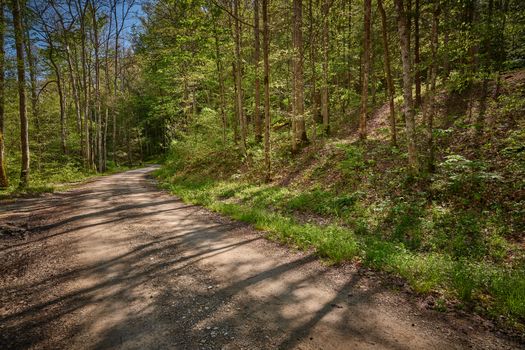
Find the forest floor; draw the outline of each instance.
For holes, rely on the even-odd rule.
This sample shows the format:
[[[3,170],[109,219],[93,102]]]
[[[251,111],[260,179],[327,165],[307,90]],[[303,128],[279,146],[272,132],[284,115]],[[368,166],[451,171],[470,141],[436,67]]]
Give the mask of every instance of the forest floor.
[[[235,222],[197,206],[188,205],[160,190],[148,175],[154,168],[150,167],[101,178],[66,192],[47,194],[38,198],[0,201],[0,349],[105,349],[114,348],[137,349],[411,349],[512,349],[524,347],[492,328],[491,324],[476,316],[454,312],[440,312],[427,308],[427,299],[410,293],[402,281],[349,264],[330,268],[309,252],[298,252],[263,239],[263,234],[247,225]]]

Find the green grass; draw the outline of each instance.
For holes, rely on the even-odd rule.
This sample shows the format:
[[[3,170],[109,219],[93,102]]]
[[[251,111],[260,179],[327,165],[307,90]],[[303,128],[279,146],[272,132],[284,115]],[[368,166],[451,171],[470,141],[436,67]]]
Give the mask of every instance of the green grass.
[[[302,250],[313,250],[321,258],[332,265],[348,261],[359,261],[367,266],[401,276],[419,293],[437,292],[446,298],[458,300],[465,305],[478,306],[490,314],[503,315],[517,324],[525,319],[525,268],[500,264],[490,260],[464,258],[445,247],[430,249],[421,243],[424,239],[426,226],[422,224],[422,208],[416,203],[393,203],[385,214],[378,209],[364,209],[359,199],[362,195],[358,193],[339,195],[318,189],[302,192],[270,185],[259,185],[236,181],[220,181],[194,176],[173,176],[172,172],[164,168],[156,172],[163,181],[163,186],[187,202],[204,206],[237,220],[248,223],[265,232],[266,237]],[[317,214],[330,219],[328,224],[301,221],[294,215],[297,211]],[[374,228],[373,221],[365,220],[382,215],[393,227],[388,234],[380,234],[378,225]],[[472,234],[469,218],[462,218],[461,225],[467,226],[465,234]],[[436,225],[430,225],[433,232],[440,226]],[[413,242],[418,236],[419,244]],[[431,207],[430,212],[436,214]],[[399,237],[408,235],[413,237]]]
[[[18,178],[12,176],[10,179],[10,184],[8,188],[4,189],[0,189],[0,198],[8,198],[14,196],[33,196],[45,193],[51,193],[57,190],[65,190],[77,183],[82,182],[94,177],[113,174],[131,169],[129,166],[115,166],[110,164],[106,172],[102,173],[97,173],[94,171],[85,170],[70,163],[64,165],[56,164],[47,164],[45,168],[38,171],[33,171],[30,175],[30,182],[28,187],[22,188],[18,188]]]

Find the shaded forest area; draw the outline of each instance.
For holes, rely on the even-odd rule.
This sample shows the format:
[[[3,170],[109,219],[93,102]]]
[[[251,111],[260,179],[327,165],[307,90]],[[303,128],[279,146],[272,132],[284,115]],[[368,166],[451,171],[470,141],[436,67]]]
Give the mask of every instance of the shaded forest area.
[[[330,263],[353,262],[402,277],[415,292],[430,295],[429,307],[444,311],[450,308],[473,310],[521,331],[525,325],[525,3],[519,0],[297,0],[287,1],[161,0],[136,3],[132,0],[58,0],[36,1],[9,0],[1,2],[0,143],[0,185],[11,191],[54,182],[67,182],[121,165],[132,166],[147,159],[163,157],[163,167],[157,173],[163,185],[182,198],[249,223],[267,232],[268,237],[301,249],[312,249]]]

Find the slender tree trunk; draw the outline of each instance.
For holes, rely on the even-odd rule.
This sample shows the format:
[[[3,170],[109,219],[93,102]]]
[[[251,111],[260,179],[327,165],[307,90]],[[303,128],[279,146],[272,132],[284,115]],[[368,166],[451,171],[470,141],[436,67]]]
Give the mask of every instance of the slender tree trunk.
[[[415,106],[417,107],[421,106],[422,101],[421,96],[421,78],[420,55],[420,0],[415,0],[414,19],[414,58],[415,80]]]
[[[408,158],[411,173],[418,173],[418,164],[416,144],[414,107],[413,103],[412,86],[412,76],[413,72],[410,52],[409,31],[407,16],[403,4],[403,0],[395,0],[395,2],[397,13],[397,20],[400,44],[403,72],[403,98],[404,96],[403,108],[405,116],[406,131],[408,147]]]
[[[431,58],[430,77],[430,88],[427,94],[428,104],[426,112],[427,146],[428,151],[427,164],[427,172],[433,173],[435,170],[434,158],[435,158],[434,152],[433,131],[433,121],[435,110],[435,101],[436,85],[438,66],[437,61],[438,59],[437,54],[439,39],[438,35],[439,21],[439,0],[434,0],[433,3],[431,37],[431,43],[430,41],[432,60]]]
[[[68,68],[69,76],[71,83],[71,87],[75,106],[76,120],[77,132],[82,135],[82,120],[80,100],[77,78],[74,71],[69,45],[66,41],[66,56],[68,64]],[[81,142],[81,149],[82,147],[82,141]],[[82,136],[81,139],[82,140]]]
[[[92,168],[91,157],[90,126],[90,101],[89,96],[88,71],[86,42],[87,36],[86,37],[85,20],[85,9],[81,9],[79,5],[80,12],[81,10],[80,19],[81,47],[82,83],[83,81],[84,102],[83,100],[84,108],[84,150],[85,166],[88,170]]]
[[[310,57],[311,79],[311,111],[312,133],[312,142],[315,146],[317,137],[317,119],[318,111],[317,94],[317,90],[316,83],[317,85],[316,62],[316,48],[313,28],[314,28],[313,0],[309,0],[309,17],[310,21],[309,26],[310,50]]]
[[[348,90],[353,92],[354,88],[353,84],[354,84],[352,71],[353,63],[351,51],[353,47],[352,28],[352,0],[348,0],[348,30],[349,34],[348,41],[348,59],[347,63],[348,67],[347,66],[348,74]]]
[[[109,49],[110,41],[112,34],[113,15],[113,11],[110,11],[109,17],[109,21],[107,34],[105,39],[104,68],[104,80],[105,84],[104,103],[104,109],[105,109],[103,121],[103,144],[102,149],[104,170],[106,170],[107,164],[107,152],[108,126],[111,98],[111,84],[110,77],[109,60],[110,62],[109,53]],[[114,2],[111,6],[117,6]]]
[[[102,122],[100,94],[100,59],[99,55],[100,47],[98,27],[97,16],[97,8],[94,0],[92,1],[92,19],[94,44],[95,74],[95,94],[94,98],[95,108],[96,131],[97,161],[97,170],[101,172],[105,171],[105,168],[103,152],[103,138],[102,131],[103,127]]]
[[[133,161],[132,152],[131,141],[130,130],[129,121],[127,121],[126,124],[126,138],[127,150],[128,160],[129,166],[133,166]]]
[[[269,35],[268,4],[268,0],[262,0],[263,33],[263,50],[264,72],[264,112],[265,120],[264,143],[265,165],[265,176],[267,183],[271,177],[270,136],[270,108],[269,85]]]
[[[31,39],[29,31],[29,26],[27,22],[27,19],[24,14],[26,10],[24,6],[21,5],[21,14],[23,22],[24,32],[24,43],[27,65],[29,69],[30,89],[31,116],[35,122],[36,129],[35,136],[38,154],[43,154],[43,149],[40,137],[41,128],[40,127],[40,115],[37,94],[37,66],[36,59],[33,54]],[[37,169],[40,169],[40,157],[36,158]]]
[[[117,7],[116,1],[115,0],[114,10],[115,30],[116,28],[115,37],[114,76],[113,97],[115,103],[117,102],[117,98],[119,63],[119,41],[120,31],[118,22]],[[117,143],[117,108],[114,108],[112,115],[112,158],[115,165],[117,165],[116,151]]]
[[[321,90],[321,111],[323,122],[323,130],[325,135],[329,135],[330,131],[329,114],[329,97],[328,93],[329,55],[329,13],[330,7],[329,0],[323,0],[323,30],[322,34],[323,48],[323,57],[322,70],[323,84]]]
[[[246,155],[246,118],[244,114],[243,108],[242,95],[242,71],[241,48],[241,23],[239,19],[239,0],[234,0],[235,33],[235,59],[236,57],[235,71],[236,99],[240,125],[241,147],[241,151],[243,155]]]
[[[391,72],[391,68],[389,48],[388,37],[388,30],[386,18],[386,13],[384,9],[382,0],[377,0],[378,9],[381,15],[382,33],[383,50],[384,58],[384,68],[386,77],[388,98],[389,106],[389,122],[390,126],[391,142],[394,147],[397,143],[396,121],[395,114],[395,107],[394,103],[395,89]]]
[[[444,34],[443,43],[444,47],[448,49],[444,49],[443,66],[443,81],[447,81],[450,74],[450,60],[448,48],[449,42],[449,33],[447,29]]]
[[[364,0],[364,42],[363,47],[364,47],[362,88],[361,99],[361,107],[359,127],[359,136],[361,140],[365,140],[367,136],[367,127],[368,91],[371,55],[370,56],[371,36],[371,0]]]
[[[17,62],[18,93],[19,97],[19,112],[21,132],[21,146],[22,160],[19,186],[23,188],[28,186],[29,182],[30,160],[28,126],[28,120],[26,112],[25,72],[25,62],[23,44],[24,46],[24,36],[22,12],[20,4],[20,0],[12,0],[12,7],[13,23],[15,35],[15,43]]]
[[[262,124],[260,112],[260,85],[259,72],[260,50],[259,20],[259,0],[254,0],[254,39],[255,41],[254,46],[255,80],[255,106],[254,110],[255,128],[255,139],[258,144],[262,141]]]
[[[4,46],[5,36],[5,22],[4,7],[5,5],[4,0],[0,0],[0,188],[4,188],[8,187],[9,183],[6,171],[5,146],[4,133],[5,98],[5,66],[4,68],[5,58]]]
[[[59,96],[60,118],[60,124],[61,128],[60,132],[61,138],[61,146],[62,152],[65,156],[67,153],[67,137],[66,120],[65,99],[64,95],[62,78],[60,70],[58,66],[53,58],[51,58],[50,61],[54,69],[57,82],[57,89]],[[50,51],[50,55],[53,55],[52,51]]]
[[[219,39],[216,26],[214,29],[215,39],[216,62],[219,85],[220,106],[219,107],[221,116],[222,124],[222,134],[223,144],[226,145],[227,121],[226,117],[225,96],[225,90],[223,78],[223,69],[221,56],[220,52]]]
[[[232,122],[234,135],[234,143],[237,145],[239,141],[239,128],[240,120],[238,104],[237,93],[237,88],[236,79],[237,75],[236,68],[236,64],[234,60],[232,63],[232,68],[231,72],[232,72],[234,85],[233,88],[234,96],[233,100],[234,104],[234,118]]]
[[[304,92],[303,69],[303,49],[302,26],[302,0],[293,0],[293,46],[294,50],[293,55],[293,106],[293,117],[295,126],[293,130],[292,151],[296,152],[299,146],[308,141],[306,133],[304,114]]]

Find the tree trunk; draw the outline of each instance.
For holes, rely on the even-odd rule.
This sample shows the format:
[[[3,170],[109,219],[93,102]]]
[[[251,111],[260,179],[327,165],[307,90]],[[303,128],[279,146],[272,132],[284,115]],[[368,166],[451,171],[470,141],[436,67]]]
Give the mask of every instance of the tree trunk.
[[[323,48],[323,56],[322,71],[323,83],[321,91],[321,111],[323,122],[323,130],[325,135],[329,135],[330,130],[329,115],[329,98],[328,91],[329,49],[329,30],[328,26],[329,22],[329,11],[330,7],[329,2],[331,0],[323,0],[323,30],[322,34]],[[311,64],[315,64],[313,61]]]
[[[4,0],[0,0],[0,188],[5,188],[9,186],[9,181],[7,176],[6,169],[4,131],[5,100],[5,66],[4,68],[5,58],[4,46],[5,40],[5,27],[4,4],[5,6]]]
[[[317,117],[318,113],[317,92],[316,83],[317,85],[316,64],[316,48],[313,28],[314,28],[313,0],[309,0],[309,17],[310,21],[309,26],[310,48],[310,56],[311,78],[311,111],[312,133],[312,143],[315,145],[317,137]]]
[[[386,77],[388,98],[389,106],[389,119],[391,138],[391,142],[394,147],[397,143],[396,121],[395,114],[395,107],[394,103],[395,89],[391,72],[390,55],[389,51],[388,36],[388,30],[386,18],[386,13],[384,9],[382,0],[377,0],[378,8],[381,17],[382,29],[383,55],[384,53],[384,68]]]
[[[54,59],[50,59],[52,65],[55,72],[57,83],[57,89],[59,96],[60,118],[60,125],[61,129],[60,133],[61,137],[61,146],[62,152],[65,156],[67,153],[67,136],[66,121],[65,100],[64,96],[62,79],[60,70]],[[52,55],[52,53],[49,54]]]
[[[371,0],[364,0],[364,40],[363,47],[364,47],[362,88],[361,99],[361,108],[359,126],[359,136],[361,140],[365,140],[367,136],[367,125],[368,91],[371,55],[370,56],[371,36]]]
[[[112,34],[113,15],[113,11],[110,10],[107,34],[105,39],[104,68],[104,80],[105,84],[104,103],[104,109],[105,109],[103,121],[103,141],[102,149],[104,170],[106,170],[107,164],[107,152],[108,126],[111,98],[112,93],[111,90],[110,72],[109,65],[109,47],[110,41]],[[112,3],[112,10],[116,3]],[[115,55],[117,54],[115,51]]]
[[[438,60],[437,53],[439,40],[438,36],[439,16],[439,0],[434,0],[433,5],[433,11],[431,35],[431,53],[432,57],[430,71],[430,88],[427,94],[428,104],[426,112],[427,145],[428,152],[427,163],[427,172],[433,173],[435,170],[434,158],[435,158],[434,152],[433,131],[433,121],[435,110],[435,102],[436,84],[438,67],[437,60]]]
[[[85,165],[86,169],[91,169],[91,153],[90,130],[90,105],[88,81],[88,76],[87,72],[88,68],[87,60],[86,43],[87,35],[86,37],[85,20],[85,8],[81,10],[80,17],[81,48],[82,81],[84,96],[83,106],[84,110],[84,155]]]
[[[255,141],[259,144],[262,140],[262,125],[260,113],[260,85],[259,72],[260,50],[259,22],[259,0],[254,0],[254,46],[255,80],[255,106],[254,110],[255,130]]]
[[[25,66],[24,51],[23,47],[24,43],[24,36],[22,12],[20,5],[20,0],[12,0],[12,7],[13,23],[15,35],[15,43],[17,62],[18,93],[19,97],[19,112],[21,132],[21,146],[22,160],[19,186],[23,188],[28,186],[29,181],[30,163],[29,141],[28,128],[28,121],[26,111],[25,73]]]
[[[418,165],[416,144],[414,107],[413,103],[412,88],[412,65],[410,57],[410,40],[407,16],[403,4],[403,0],[395,0],[395,2],[397,13],[397,20],[400,44],[403,73],[403,94],[404,100],[403,105],[403,109],[405,116],[405,123],[408,147],[408,158],[411,173],[418,173]]]
[[[420,0],[415,0],[414,19],[414,58],[415,80],[415,106],[417,107],[421,106],[422,101],[421,96],[421,78],[420,55]]]
[[[95,1],[93,0],[92,5],[92,18],[94,46],[95,70],[95,95],[94,100],[95,106],[96,136],[97,170],[101,172],[105,171],[105,168],[103,152],[103,140],[102,131],[103,127],[102,122],[100,94],[100,59],[99,55],[100,47],[98,27],[97,16],[97,9],[95,5]]]
[[[40,117],[38,100],[37,95],[37,63],[32,51],[31,37],[29,31],[29,24],[26,17],[24,15],[25,8],[21,4],[21,14],[23,22],[22,25],[24,28],[24,39],[26,59],[29,70],[30,88],[31,116],[35,122],[36,129],[35,136],[38,154],[43,154],[43,148],[40,136],[41,129],[40,126]],[[36,157],[37,169],[40,169],[40,158]]]
[[[234,141],[235,145],[237,145],[239,141],[239,127],[240,121],[238,104],[237,93],[237,88],[236,79],[237,75],[236,70],[236,64],[235,59],[232,63],[232,68],[231,72],[232,72],[234,85],[233,88],[234,96],[233,100],[234,104],[234,114],[232,122],[234,135]]]
[[[296,152],[299,146],[308,141],[307,139],[304,116],[304,92],[303,69],[303,49],[302,26],[302,0],[293,0],[293,73],[293,117],[295,126],[293,129],[292,151]]]
[[[82,120],[80,100],[78,84],[76,76],[74,70],[70,51],[68,43],[66,41],[66,54],[67,58],[69,75],[71,83],[72,92],[74,100],[76,117],[77,132],[82,135]],[[82,141],[81,142],[81,149],[82,147]],[[82,140],[82,136],[81,139]]]
[[[117,5],[115,0],[114,10],[115,30],[116,30],[115,35],[114,74],[113,98],[115,103],[117,102],[118,76],[119,68],[119,38],[121,29],[119,28],[117,10]],[[112,159],[115,166],[117,165],[116,149],[117,145],[117,110],[115,107],[112,114]]]
[[[227,123],[226,114],[225,89],[223,77],[223,69],[221,57],[220,52],[219,40],[216,26],[214,28],[215,40],[216,60],[217,72],[218,76],[219,88],[220,104],[219,106],[222,123],[222,139],[224,146],[226,143]]]
[[[348,30],[349,34],[348,41],[348,63],[347,61],[348,67],[348,90],[353,92],[354,88],[354,84],[352,72],[353,61],[352,58],[351,50],[353,46],[352,29],[352,0],[348,0]]]
[[[264,110],[265,120],[264,143],[265,165],[265,177],[267,182],[271,179],[271,174],[270,142],[270,108],[269,85],[269,37],[268,4],[268,0],[262,0],[263,33],[263,50],[264,72]]]
[[[246,156],[246,120],[243,109],[242,94],[242,72],[241,49],[241,23],[239,19],[239,0],[234,0],[233,5],[234,3],[235,37],[235,57],[236,61],[235,68],[235,79],[236,91],[237,111],[239,118],[240,125],[241,147],[241,153]]]

